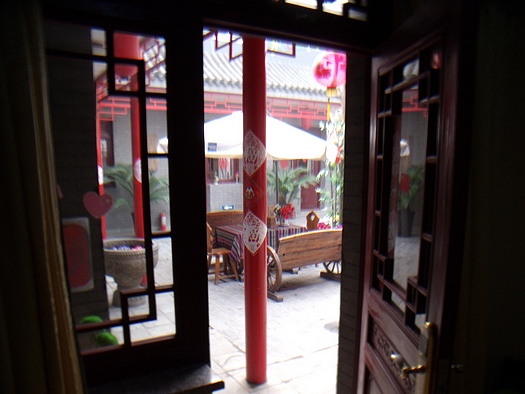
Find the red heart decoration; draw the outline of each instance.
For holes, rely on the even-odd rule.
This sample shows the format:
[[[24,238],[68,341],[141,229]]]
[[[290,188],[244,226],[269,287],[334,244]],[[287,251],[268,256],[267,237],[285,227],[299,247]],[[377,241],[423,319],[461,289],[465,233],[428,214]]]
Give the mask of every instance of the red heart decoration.
[[[98,218],[106,214],[112,207],[113,203],[113,199],[111,195],[107,195],[105,194],[101,196],[94,192],[87,192],[83,198],[83,202],[86,209],[93,217]]]

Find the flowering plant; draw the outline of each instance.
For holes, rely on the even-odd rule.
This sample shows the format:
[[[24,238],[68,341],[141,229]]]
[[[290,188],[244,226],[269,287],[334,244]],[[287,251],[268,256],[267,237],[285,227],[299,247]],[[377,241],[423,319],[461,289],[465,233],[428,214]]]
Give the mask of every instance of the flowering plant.
[[[318,224],[318,229],[323,230],[328,229],[332,229],[332,225],[329,221],[327,222],[321,222],[321,220]],[[342,228],[342,226],[341,224],[337,224],[336,226],[335,224],[333,228],[336,229]]]
[[[331,224],[327,222],[323,222],[321,220],[318,224],[318,229],[331,229]]]
[[[293,205],[291,203],[283,206],[277,205],[274,206],[274,212],[276,217],[278,218],[282,217],[286,219],[293,218],[295,213],[295,209]]]

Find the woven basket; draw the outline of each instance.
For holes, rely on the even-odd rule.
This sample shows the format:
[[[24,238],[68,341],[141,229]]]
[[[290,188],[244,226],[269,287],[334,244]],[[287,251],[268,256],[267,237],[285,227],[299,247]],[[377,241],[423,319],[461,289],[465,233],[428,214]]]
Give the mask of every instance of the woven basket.
[[[128,247],[141,246],[144,248],[144,240],[140,239],[117,239],[113,240],[108,240],[104,241],[104,255],[106,274],[114,277],[121,288],[134,287],[146,273],[145,249],[135,250],[116,250],[111,248],[118,246],[130,246]],[[153,261],[154,267],[157,265],[159,252],[159,245],[153,242]]]

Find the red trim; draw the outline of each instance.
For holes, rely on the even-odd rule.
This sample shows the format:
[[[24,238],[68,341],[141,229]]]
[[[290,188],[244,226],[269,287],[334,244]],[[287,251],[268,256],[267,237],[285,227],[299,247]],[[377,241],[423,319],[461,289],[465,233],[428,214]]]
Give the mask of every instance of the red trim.
[[[141,59],[142,55],[138,35],[119,33],[114,33],[115,57],[122,57],[134,59]],[[135,174],[135,168],[140,162],[141,157],[140,146],[140,117],[139,102],[137,98],[128,99],[128,105],[130,109],[131,121],[132,151],[132,163]],[[142,201],[143,197],[141,184],[135,175],[133,180],[134,202],[134,210],[135,236],[139,238],[144,238],[143,207]],[[130,69],[125,66],[115,66],[115,72],[124,75],[136,69],[132,68]],[[137,75],[135,75],[130,83],[132,88],[138,86]],[[147,176],[147,174],[142,174],[142,176]]]
[[[327,103],[325,102],[275,98],[269,97],[267,100],[267,108],[270,115],[280,120],[286,119],[320,120],[326,120]],[[236,94],[229,94],[210,92],[204,92],[204,112],[212,114],[222,114],[227,115],[242,110],[242,95]],[[129,98],[123,97],[108,97],[103,89],[99,89],[98,104],[100,116],[106,119],[112,118],[117,115],[126,116],[130,107],[130,102]],[[164,99],[152,97],[148,97],[146,104],[146,110],[156,110],[165,111],[167,107]]]

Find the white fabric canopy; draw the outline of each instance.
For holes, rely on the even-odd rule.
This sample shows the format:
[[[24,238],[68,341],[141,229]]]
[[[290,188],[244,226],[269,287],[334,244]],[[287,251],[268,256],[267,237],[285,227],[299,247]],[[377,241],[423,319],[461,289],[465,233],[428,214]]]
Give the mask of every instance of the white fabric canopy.
[[[326,149],[326,141],[307,132],[271,117],[267,115],[266,122],[266,143],[267,155],[276,160],[287,160],[302,159],[323,160]],[[205,123],[204,127],[205,141],[205,156],[211,158],[219,158],[223,157],[234,158],[241,158],[243,154],[243,113],[239,111],[224,117]],[[159,152],[167,152],[167,139],[165,138],[159,141]]]

